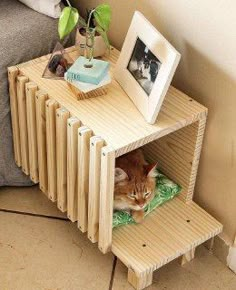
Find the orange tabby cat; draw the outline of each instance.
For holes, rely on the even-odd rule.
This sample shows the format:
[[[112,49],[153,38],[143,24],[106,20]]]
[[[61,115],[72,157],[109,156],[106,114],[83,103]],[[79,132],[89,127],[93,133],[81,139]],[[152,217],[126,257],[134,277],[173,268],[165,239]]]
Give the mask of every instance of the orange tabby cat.
[[[138,149],[122,156],[116,159],[115,178],[114,203],[114,210],[120,210],[131,211],[132,216],[137,223],[139,223],[143,220],[144,216],[144,209],[147,204],[153,199],[154,195],[154,191],[156,183],[155,179],[156,175],[156,164],[149,164],[145,161],[142,150]]]

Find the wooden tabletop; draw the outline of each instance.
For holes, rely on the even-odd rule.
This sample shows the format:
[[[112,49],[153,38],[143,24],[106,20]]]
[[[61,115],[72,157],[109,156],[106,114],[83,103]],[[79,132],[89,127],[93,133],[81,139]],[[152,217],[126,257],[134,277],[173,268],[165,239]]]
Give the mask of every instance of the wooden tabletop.
[[[78,100],[72,92],[65,81],[61,80],[54,80],[42,78],[43,72],[47,64],[49,56],[43,57],[18,66],[21,73],[37,84],[39,88],[47,92],[49,97],[57,101],[61,106],[66,108],[70,112],[71,116],[75,116],[85,125],[92,129],[94,134],[102,137],[108,145],[112,147],[115,151],[116,157],[132,150],[179,129],[196,121],[206,116],[207,112],[206,108],[188,96],[173,87],[170,87],[163,104],[155,125],[148,124],[119,84],[114,80],[113,75],[114,67],[119,55],[119,50],[112,48],[110,55],[103,58],[111,63],[111,70],[112,82],[108,87],[108,94],[99,97],[82,100]],[[78,50],[75,48],[70,48],[70,56],[75,60],[78,56]]]

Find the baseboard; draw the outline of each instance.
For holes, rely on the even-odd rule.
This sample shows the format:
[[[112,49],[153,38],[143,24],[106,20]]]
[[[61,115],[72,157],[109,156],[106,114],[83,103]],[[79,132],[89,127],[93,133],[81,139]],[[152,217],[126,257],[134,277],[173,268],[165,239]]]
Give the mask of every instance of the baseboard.
[[[230,269],[235,273],[236,273],[236,239],[235,237],[235,241],[233,245],[231,247],[230,245],[229,252],[227,259],[227,264]]]
[[[206,242],[205,245],[206,247],[212,251],[213,255],[217,257],[221,262],[227,266],[236,274],[236,240],[233,246],[225,239],[223,235],[219,235],[214,238],[214,243],[211,243],[211,241]]]

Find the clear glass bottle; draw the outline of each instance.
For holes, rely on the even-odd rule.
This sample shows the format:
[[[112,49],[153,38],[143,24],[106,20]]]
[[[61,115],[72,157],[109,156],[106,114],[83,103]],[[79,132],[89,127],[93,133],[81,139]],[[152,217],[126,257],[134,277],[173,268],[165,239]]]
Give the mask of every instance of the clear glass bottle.
[[[94,49],[95,33],[95,29],[93,28],[87,28],[86,31],[86,55],[87,61],[85,65],[86,68],[92,68],[93,66],[93,61]]]

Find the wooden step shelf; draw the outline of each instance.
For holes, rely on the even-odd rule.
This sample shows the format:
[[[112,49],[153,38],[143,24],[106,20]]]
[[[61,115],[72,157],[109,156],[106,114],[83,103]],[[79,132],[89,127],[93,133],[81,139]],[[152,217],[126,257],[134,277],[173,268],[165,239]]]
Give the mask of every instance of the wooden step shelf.
[[[142,224],[138,225],[128,225],[113,230],[112,251],[127,267],[131,269],[140,276],[147,275],[176,258],[188,252],[209,239],[220,233],[223,226],[203,210],[195,202],[185,203],[178,198],[174,198],[156,210],[148,216]]]
[[[194,251],[197,246],[218,234],[222,231],[222,225],[192,201],[207,115],[207,109],[203,106],[177,89],[170,87],[155,124],[148,124],[119,85],[114,79],[107,89],[107,94],[93,98],[78,100],[64,81],[45,79],[41,77],[50,56],[45,56],[8,69],[15,159],[16,163],[35,183],[39,182],[40,189],[55,203],[62,212],[66,211],[70,221],[78,223],[78,230],[85,232],[92,243],[98,242],[98,248],[104,253],[111,251],[128,267],[128,281],[137,289],[142,289],[151,284],[154,271],[179,256],[183,256],[183,264],[194,257]],[[183,187],[180,195],[157,209],[146,218],[142,224],[125,226],[112,230],[114,179],[115,159],[120,156],[141,146],[149,162],[158,161],[161,171]],[[104,58],[111,62],[111,76],[119,54],[116,49],[112,48],[110,55]],[[73,47],[66,50],[74,60],[78,56],[78,51]]]

